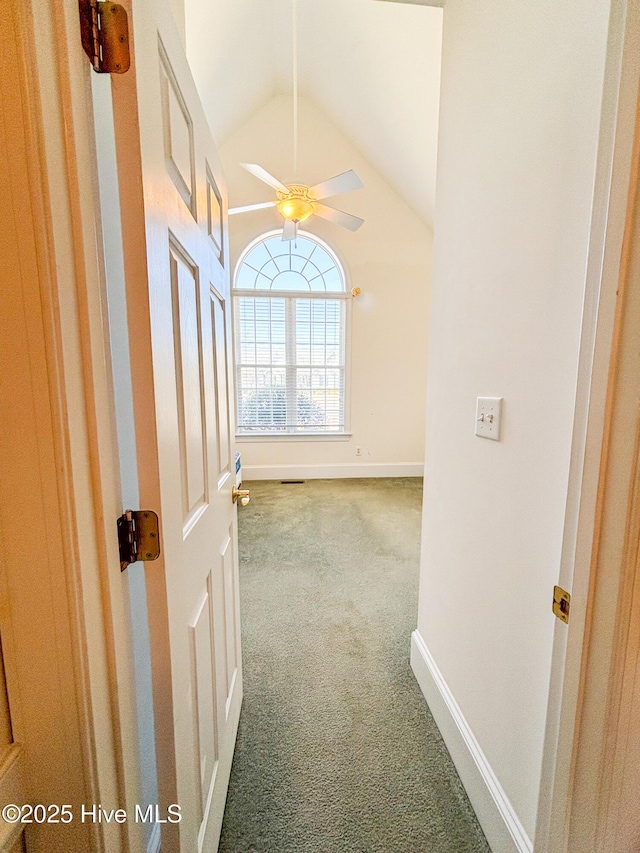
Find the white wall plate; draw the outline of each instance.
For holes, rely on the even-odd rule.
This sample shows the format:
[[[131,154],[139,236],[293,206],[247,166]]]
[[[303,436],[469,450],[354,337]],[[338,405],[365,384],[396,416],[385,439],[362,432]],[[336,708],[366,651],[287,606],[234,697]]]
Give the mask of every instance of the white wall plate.
[[[498,441],[501,435],[502,397],[478,397],[476,408],[475,434],[480,437]]]

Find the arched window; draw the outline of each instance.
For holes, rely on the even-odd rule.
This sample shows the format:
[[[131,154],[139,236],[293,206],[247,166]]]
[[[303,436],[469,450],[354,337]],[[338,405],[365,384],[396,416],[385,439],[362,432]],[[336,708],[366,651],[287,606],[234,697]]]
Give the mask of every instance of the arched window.
[[[283,242],[279,231],[263,236],[248,246],[237,264],[234,285],[237,427],[238,434],[332,434],[345,432],[345,363],[347,298],[344,273],[337,258],[327,245],[312,235],[300,233],[295,241]]]

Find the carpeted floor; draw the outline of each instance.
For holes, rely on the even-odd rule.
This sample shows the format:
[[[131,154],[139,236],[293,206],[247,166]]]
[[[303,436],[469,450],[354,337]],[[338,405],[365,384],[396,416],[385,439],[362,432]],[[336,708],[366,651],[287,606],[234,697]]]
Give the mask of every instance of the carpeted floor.
[[[240,512],[240,566],[245,695],[219,853],[488,853],[489,849],[449,756],[409,667],[409,642],[416,618],[422,480],[416,479],[306,481],[303,485],[282,485],[277,482],[251,482],[251,504]]]

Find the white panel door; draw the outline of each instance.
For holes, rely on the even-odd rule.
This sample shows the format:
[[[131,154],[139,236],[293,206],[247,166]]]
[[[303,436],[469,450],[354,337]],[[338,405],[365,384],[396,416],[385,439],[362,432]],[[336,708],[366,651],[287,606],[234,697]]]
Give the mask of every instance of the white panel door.
[[[157,760],[162,813],[172,803],[181,805],[182,822],[162,824],[162,853],[217,849],[242,697],[242,679],[239,620],[236,509],[231,499],[234,476],[228,346],[230,339],[228,251],[226,232],[226,195],[219,161],[187,64],[184,49],[170,15],[168,3],[157,0],[136,0],[131,9],[133,63],[130,72],[113,80],[113,100],[121,200],[141,507],[158,511],[161,521],[162,558],[146,565],[152,664]]]

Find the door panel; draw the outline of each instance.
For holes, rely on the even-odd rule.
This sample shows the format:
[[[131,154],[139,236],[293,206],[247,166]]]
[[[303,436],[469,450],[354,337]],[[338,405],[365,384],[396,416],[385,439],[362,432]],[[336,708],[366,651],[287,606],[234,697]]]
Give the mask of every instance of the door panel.
[[[227,683],[227,689],[225,709],[225,715],[228,716],[233,698],[233,690],[238,671],[238,645],[236,641],[237,605],[236,573],[235,568],[233,541],[233,531],[229,530],[229,535],[224,543],[222,555],[224,578],[224,602],[226,661]]]
[[[204,383],[201,348],[200,311],[197,272],[181,252],[174,242],[171,248],[170,266],[171,270],[174,326],[173,330],[181,464],[185,535],[188,531],[195,515],[207,502],[206,433],[204,413]]]
[[[227,365],[227,347],[225,302],[212,288],[211,295],[213,342],[214,374],[214,392],[217,403],[216,408],[218,447],[218,487],[222,486],[225,477],[231,470],[229,403],[227,391],[228,380]]]
[[[197,770],[200,779],[201,823],[205,814],[218,763],[218,729],[216,717],[215,675],[214,664],[214,649],[212,625],[211,599],[208,580],[207,591],[202,601],[202,605],[192,627],[192,666],[193,680],[192,687],[196,717],[195,722],[197,733]]]
[[[133,387],[141,501],[161,516],[162,558],[145,566],[151,641],[160,806],[179,803],[184,818],[179,825],[162,825],[162,853],[217,849],[242,697],[242,673],[239,629],[236,509],[232,501],[232,424],[227,349],[230,339],[228,311],[229,285],[225,188],[220,165],[170,12],[163,0],[139,0],[131,6],[134,55],[132,71],[113,83],[124,244]]]
[[[161,44],[160,49],[160,72],[162,107],[162,124],[166,167],[178,191],[189,208],[193,211],[193,188],[195,171],[194,154],[193,126],[186,103],[180,91],[178,83],[165,50]]]
[[[206,168],[207,186],[207,217],[208,233],[213,245],[215,255],[219,262],[223,264],[223,209],[221,196],[211,172],[208,163]]]

